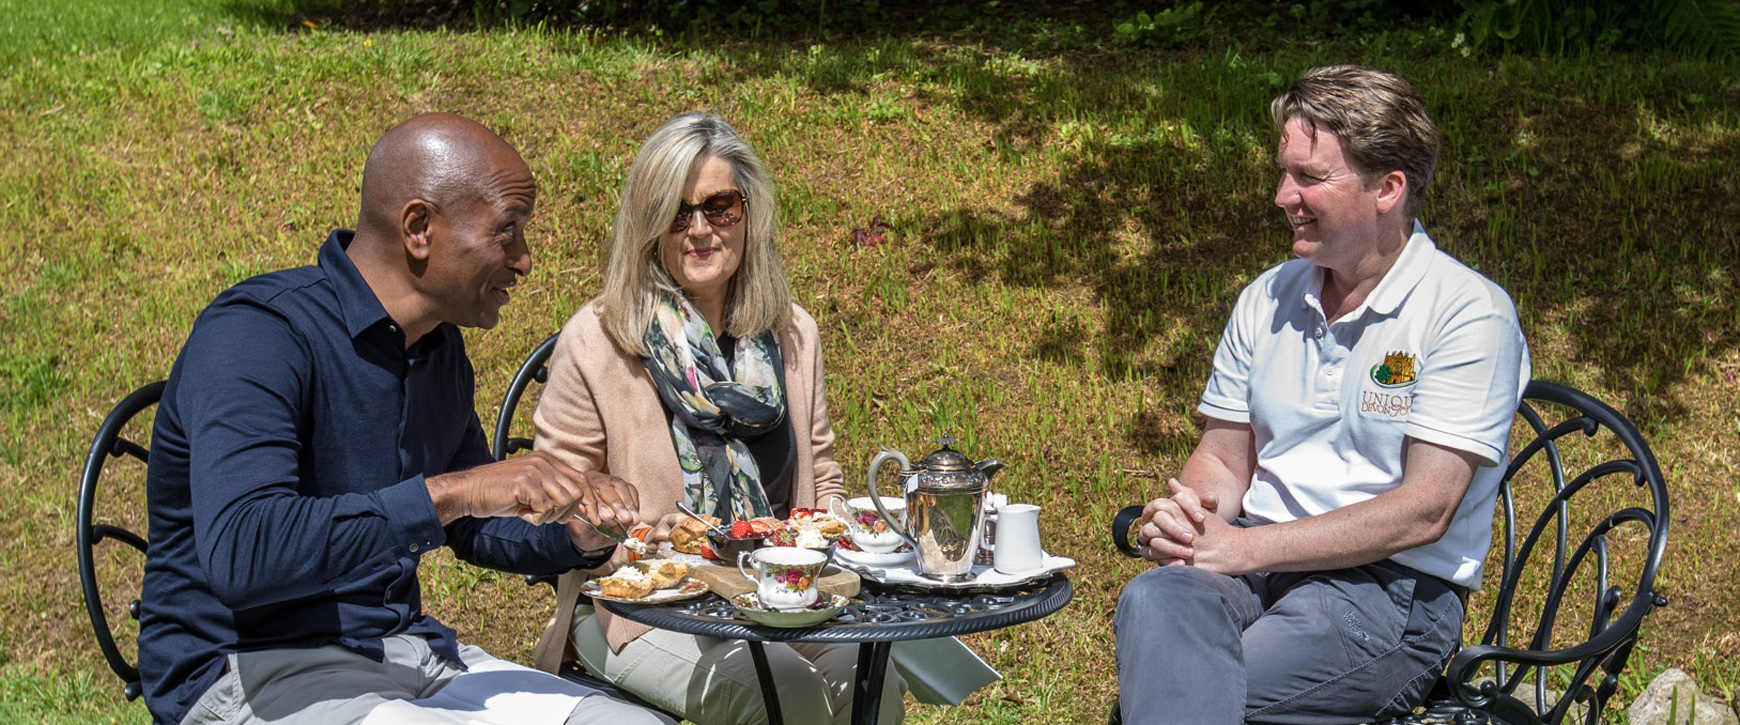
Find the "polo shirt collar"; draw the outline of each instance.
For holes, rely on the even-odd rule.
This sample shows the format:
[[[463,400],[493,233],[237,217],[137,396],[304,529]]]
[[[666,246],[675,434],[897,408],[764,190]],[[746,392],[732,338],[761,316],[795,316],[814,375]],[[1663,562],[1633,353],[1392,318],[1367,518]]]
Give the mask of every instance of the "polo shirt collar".
[[[1420,223],[1416,218],[1412,233],[1400,256],[1368,298],[1366,306],[1374,312],[1387,315],[1396,311],[1409,294],[1423,280],[1429,269],[1435,246]]]
[[[1385,315],[1392,314],[1424,277],[1429,268],[1435,245],[1416,218],[1412,233],[1402,253],[1374,290],[1356,311],[1360,314],[1369,311]],[[1300,305],[1322,316],[1321,296],[1327,271],[1312,264],[1311,272],[1299,301]]]
[[[383,321],[392,322],[390,317],[373,291],[349,258],[346,250],[355,236],[352,230],[338,229],[333,231],[319,251],[318,264],[334,289],[348,333],[354,339]]]

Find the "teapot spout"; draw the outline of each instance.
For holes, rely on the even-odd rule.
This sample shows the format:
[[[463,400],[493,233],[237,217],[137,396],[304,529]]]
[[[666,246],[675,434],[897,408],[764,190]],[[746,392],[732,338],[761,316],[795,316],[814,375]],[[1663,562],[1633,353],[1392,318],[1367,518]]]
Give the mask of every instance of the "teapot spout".
[[[974,464],[975,468],[985,474],[988,479],[1005,467],[1006,463],[993,459],[987,459]]]

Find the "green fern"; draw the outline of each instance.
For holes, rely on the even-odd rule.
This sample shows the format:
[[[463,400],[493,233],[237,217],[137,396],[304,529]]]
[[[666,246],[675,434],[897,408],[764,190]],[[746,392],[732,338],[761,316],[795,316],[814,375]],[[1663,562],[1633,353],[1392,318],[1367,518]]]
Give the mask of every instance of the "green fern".
[[[1463,0],[1459,25],[1465,36],[1463,40],[1471,49],[1559,53],[1580,49],[1623,47],[1672,50],[1692,57],[1728,57],[1740,55],[1740,0],[1649,0],[1641,3],[1622,0]]]
[[[1731,57],[1740,53],[1740,3],[1735,0],[1652,0],[1648,4],[1650,16],[1660,24],[1653,25],[1662,47],[1677,49],[1699,57]]]

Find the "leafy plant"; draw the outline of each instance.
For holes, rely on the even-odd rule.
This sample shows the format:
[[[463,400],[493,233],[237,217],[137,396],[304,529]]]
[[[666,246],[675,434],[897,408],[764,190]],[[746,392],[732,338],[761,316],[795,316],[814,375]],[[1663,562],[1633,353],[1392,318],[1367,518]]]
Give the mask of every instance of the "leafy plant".
[[[1620,47],[1671,50],[1697,57],[1730,57],[1740,54],[1740,3],[1735,0],[1647,0],[1638,3],[1621,0],[1462,0],[1459,41],[1472,51],[1514,51],[1560,53],[1569,51]]]
[[[1396,0],[1309,0],[1309,2],[1295,3],[1288,7],[1289,22],[1297,23],[1306,28],[1333,28],[1348,34],[1379,32],[1396,22],[1399,16],[1418,11],[1407,3]]]
[[[886,239],[885,233],[893,229],[892,225],[883,220],[879,212],[865,227],[852,229],[851,236],[855,243],[861,246],[872,247],[882,244]]]
[[[1188,43],[1201,36],[1207,26],[1206,17],[1199,21],[1203,8],[1203,2],[1198,0],[1151,14],[1139,11],[1134,17],[1115,25],[1116,37],[1121,41],[1139,47],[1174,47]]]
[[[1731,57],[1740,53],[1740,3],[1733,0],[1652,0],[1646,4],[1654,11],[1652,19],[1660,24],[1645,26],[1654,31],[1654,37],[1665,47],[1679,48],[1697,55]]]

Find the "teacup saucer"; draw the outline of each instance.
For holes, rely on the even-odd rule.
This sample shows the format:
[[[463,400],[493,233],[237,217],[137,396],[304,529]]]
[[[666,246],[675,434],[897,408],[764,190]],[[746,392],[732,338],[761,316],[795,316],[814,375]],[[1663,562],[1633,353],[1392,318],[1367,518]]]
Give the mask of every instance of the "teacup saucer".
[[[912,559],[914,553],[908,545],[890,553],[873,553],[842,548],[836,551],[835,556],[838,560],[851,564],[874,567],[888,567],[902,564]]]
[[[822,593],[817,604],[806,608],[786,610],[770,609],[763,606],[755,592],[751,591],[732,597],[731,603],[742,615],[760,624],[771,627],[790,628],[812,626],[833,618],[843,611],[849,602],[848,598],[835,594]]]

